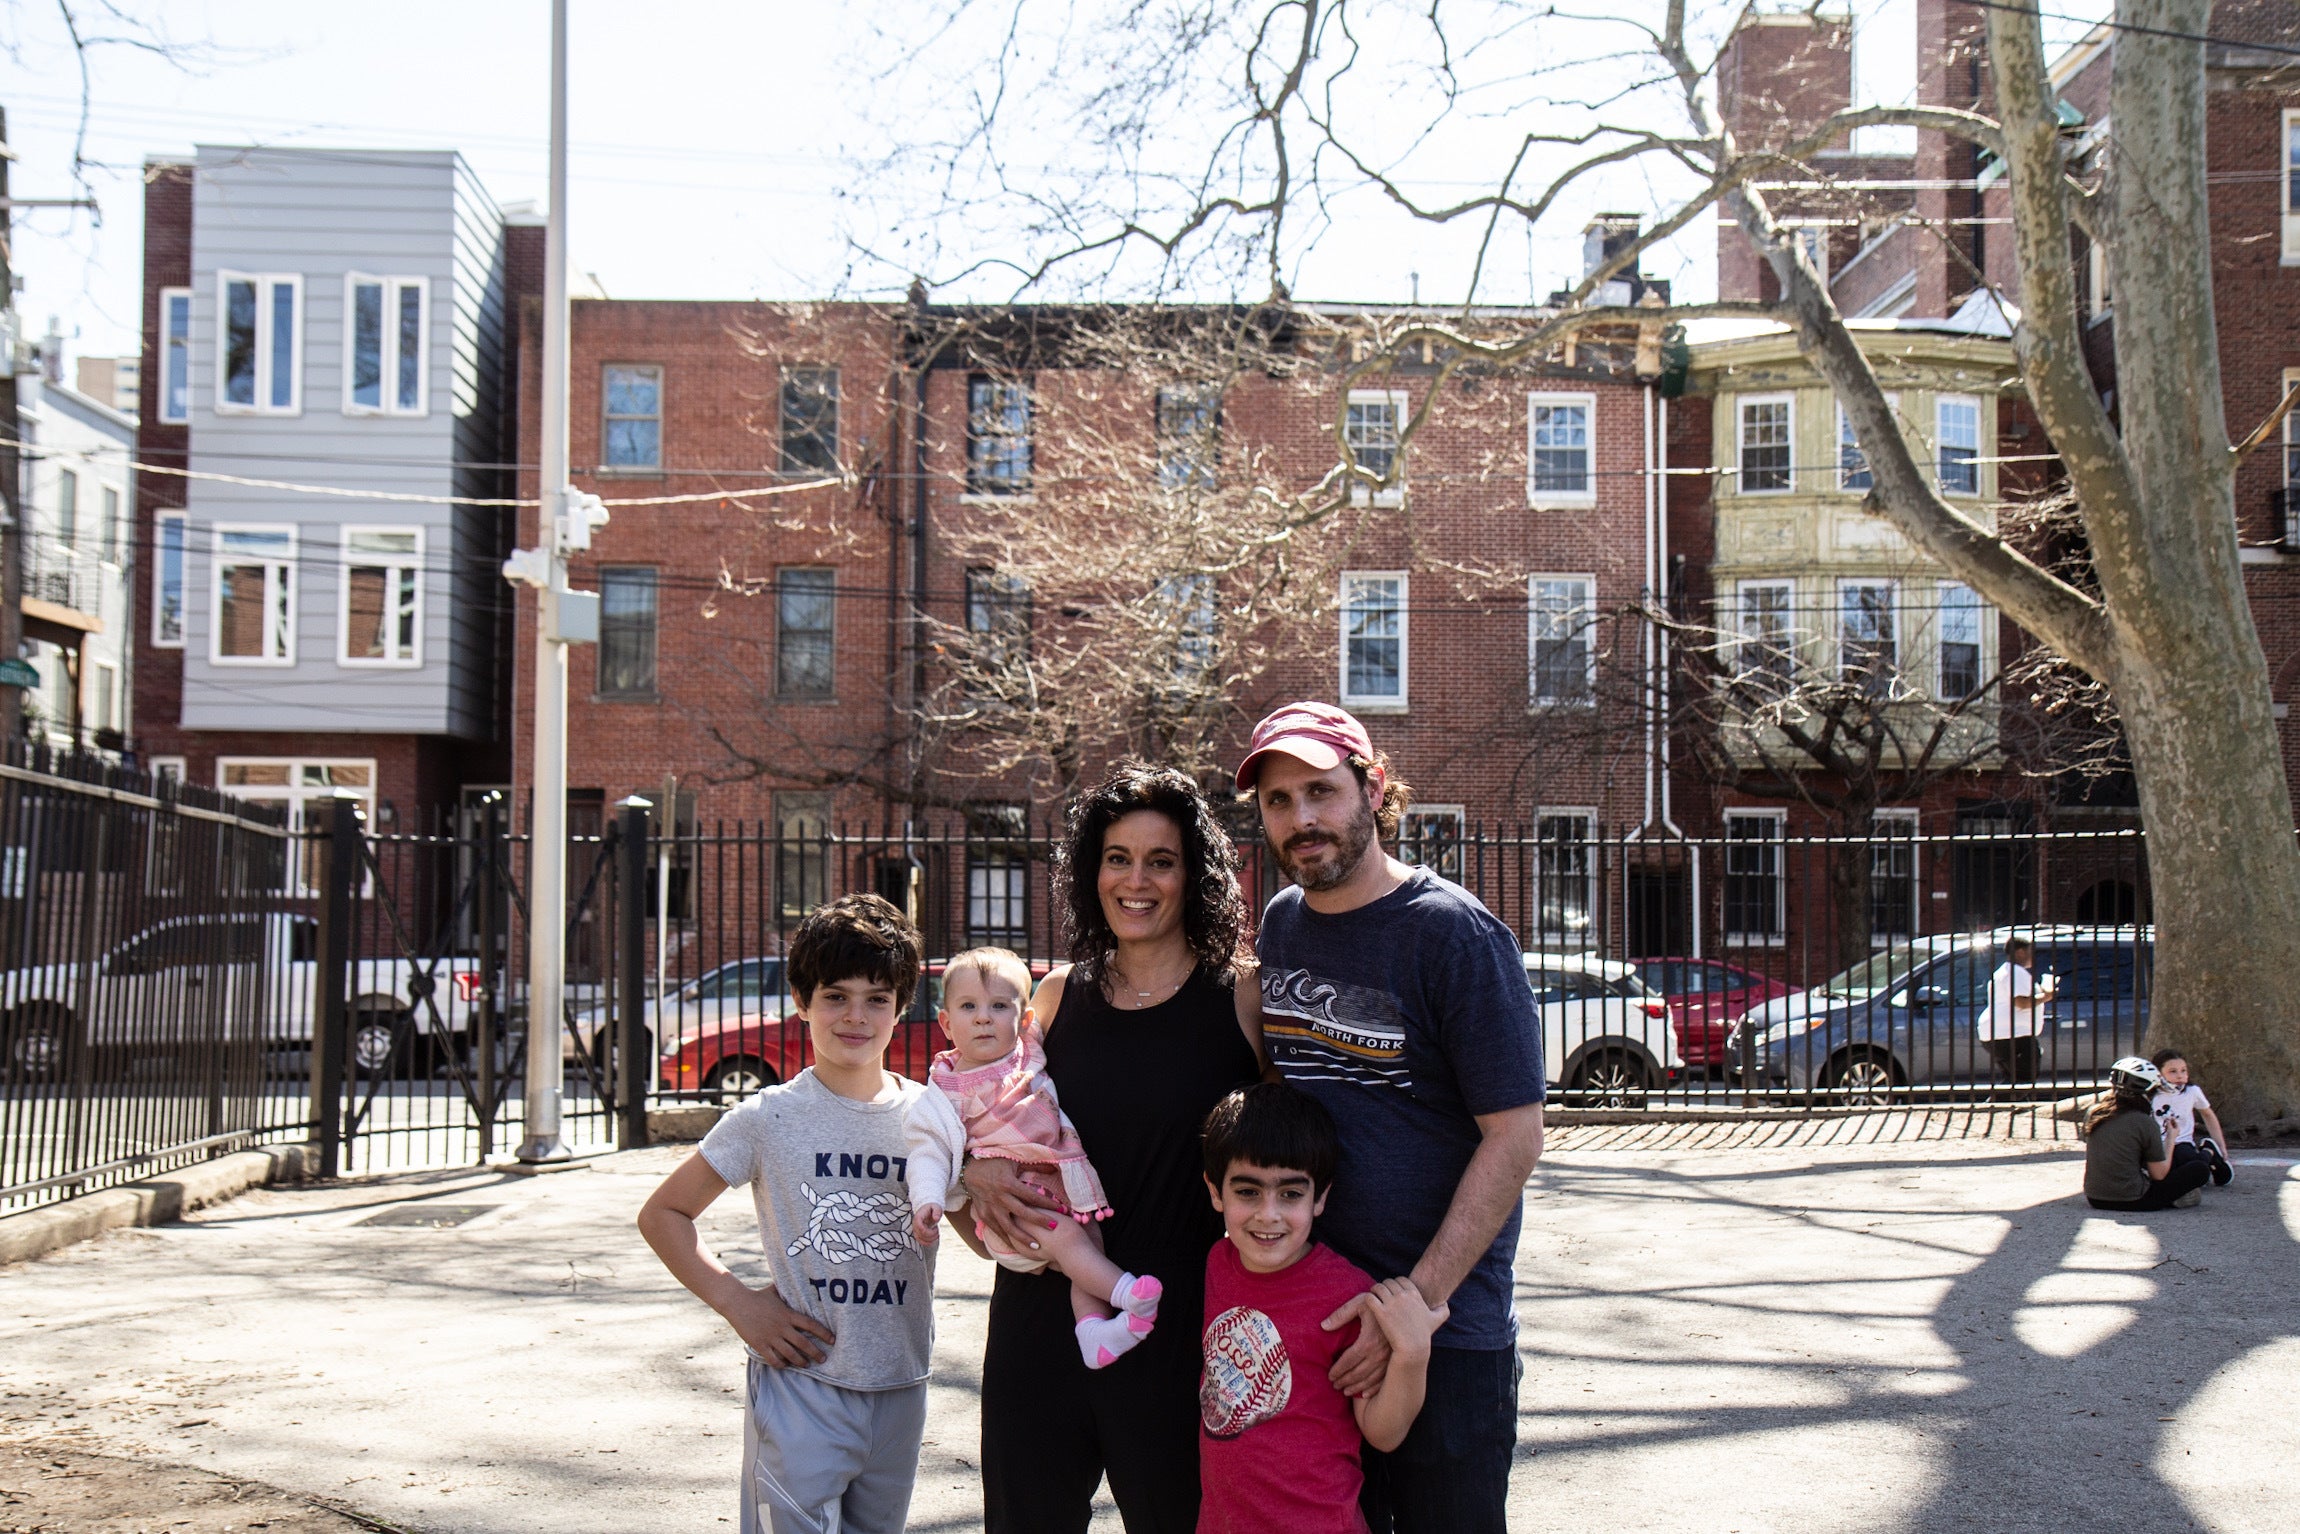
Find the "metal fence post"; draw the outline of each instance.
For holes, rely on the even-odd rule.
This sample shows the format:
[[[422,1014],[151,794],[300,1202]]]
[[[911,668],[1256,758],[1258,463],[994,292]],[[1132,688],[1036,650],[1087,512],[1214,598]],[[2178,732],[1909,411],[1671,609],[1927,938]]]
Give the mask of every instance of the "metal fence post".
[[[635,795],[621,802],[619,864],[616,891],[620,945],[619,958],[620,1023],[618,1045],[620,1113],[618,1150],[648,1146],[647,1104],[657,1057],[646,1021],[645,950],[649,847],[649,802]]]
[[[354,898],[360,872],[359,830],[355,802],[347,797],[332,800],[329,833],[323,849],[320,961],[315,973],[313,1006],[313,1114],[320,1151],[320,1177],[331,1178],[340,1174],[343,1133],[343,1099],[349,1027],[348,1009],[351,978]]]
[[[475,885],[480,986],[472,1024],[477,1104],[479,1158],[483,1164],[493,1156],[495,1125],[500,1104],[496,1076],[499,996],[508,977],[508,944],[499,960],[497,859],[501,854],[500,791],[492,791],[482,801]]]

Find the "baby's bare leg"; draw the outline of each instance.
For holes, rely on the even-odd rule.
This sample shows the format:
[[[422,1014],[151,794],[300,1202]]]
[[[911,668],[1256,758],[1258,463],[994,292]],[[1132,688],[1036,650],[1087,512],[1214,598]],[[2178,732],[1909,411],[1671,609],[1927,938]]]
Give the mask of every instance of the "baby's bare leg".
[[[1042,1247],[1051,1263],[1073,1282],[1073,1308],[1077,1319],[1108,1315],[1113,1292],[1124,1273],[1104,1253],[1099,1231],[1074,1219],[1060,1218],[1057,1228],[1042,1239]]]

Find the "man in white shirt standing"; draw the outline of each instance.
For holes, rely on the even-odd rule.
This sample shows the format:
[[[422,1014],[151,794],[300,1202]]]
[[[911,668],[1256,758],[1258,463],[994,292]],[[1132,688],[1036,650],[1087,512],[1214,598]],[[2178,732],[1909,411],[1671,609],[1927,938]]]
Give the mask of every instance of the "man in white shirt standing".
[[[2047,974],[2040,983],[2033,973],[2033,942],[2016,936],[2006,944],[2005,959],[1994,972],[1990,981],[1988,1009],[1980,1021],[1979,1037],[1987,1043],[1998,1078],[2011,1082],[2034,1081],[2038,1064],[2037,1038],[2041,1009],[2049,1003],[2057,986],[2057,977]]]

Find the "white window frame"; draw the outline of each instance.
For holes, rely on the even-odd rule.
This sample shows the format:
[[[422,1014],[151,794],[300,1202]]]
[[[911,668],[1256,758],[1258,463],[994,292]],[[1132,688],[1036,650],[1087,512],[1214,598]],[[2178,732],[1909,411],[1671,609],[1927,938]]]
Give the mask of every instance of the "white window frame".
[[[1404,481],[1400,455],[1404,452],[1403,431],[1411,416],[1409,393],[1404,390],[1353,389],[1346,396],[1345,406],[1388,405],[1394,413],[1393,429],[1397,438],[1391,448],[1392,466],[1398,470],[1396,482],[1377,489],[1353,479],[1351,486],[1353,504],[1392,507],[1402,505]],[[1359,444],[1352,442],[1354,457]]]
[[[79,518],[80,484],[82,476],[79,471],[68,468],[59,468],[55,477],[56,490],[55,505],[55,541],[67,555],[76,554],[80,549],[81,533]]]
[[[1721,935],[1724,945],[1735,947],[1783,947],[1786,941],[1786,811],[1777,809],[1730,808],[1723,812],[1721,821],[1724,832],[1720,860],[1720,927],[1724,928],[1724,914],[1729,908],[1722,900],[1722,880],[1729,877],[1750,877],[1731,871],[1731,854],[1736,840],[1746,844],[1756,838],[1735,838],[1732,828],[1735,822],[1763,822],[1771,828],[1763,840],[1772,850],[1773,931],[1766,933],[1739,932],[1726,928]]]
[[[1752,668],[1744,650],[1767,642],[1765,636],[1756,635],[1748,625],[1749,612],[1745,596],[1758,591],[1773,590],[1786,594],[1780,610],[1784,621],[1779,648],[1789,659],[1789,674],[1781,679],[1784,689],[1795,685],[1797,669],[1803,653],[1796,621],[1797,584],[1793,579],[1782,577],[1743,578],[1735,583],[1732,621],[1735,643],[1733,666],[1737,676],[1746,676]]]
[[[430,282],[427,278],[350,272],[345,277],[342,327],[341,410],[345,416],[384,416],[418,419],[428,415],[429,342],[431,326]],[[361,404],[354,399],[356,291],[365,285],[381,288],[381,333],[379,337],[378,404]],[[400,404],[397,386],[402,361],[398,320],[401,295],[412,289],[418,298],[418,327],[415,362],[416,400],[412,407]]]
[[[663,478],[666,446],[665,437],[667,368],[659,363],[603,361],[599,366],[600,391],[599,400],[600,436],[596,472],[601,475]],[[657,407],[651,416],[632,413],[614,413],[609,410],[609,375],[617,370],[654,374]],[[618,464],[609,462],[611,423],[618,420],[653,420],[656,425],[655,456],[651,462]]]
[[[1970,394],[1944,393],[1935,396],[1934,472],[1942,494],[1963,497],[1980,497],[1987,488],[1981,460],[1985,456],[1987,416],[1980,396]],[[1972,458],[1969,462],[1972,484],[1971,489],[1953,488],[1947,482],[1947,438],[1946,429],[1947,411],[1957,406],[1969,406],[1973,412]]]
[[[1530,575],[1527,586],[1528,646],[1527,656],[1529,697],[1535,707],[1594,707],[1596,670],[1594,623],[1596,608],[1596,580],[1592,573],[1547,572]],[[1580,583],[1583,592],[1576,611],[1581,621],[1580,633],[1584,642],[1584,691],[1577,697],[1546,696],[1540,690],[1537,658],[1544,613],[1537,594],[1542,583]]]
[[[163,424],[187,424],[190,417],[192,378],[190,346],[192,291],[189,287],[166,287],[159,290],[157,317],[158,336],[155,353],[159,373],[155,392],[157,419]],[[180,409],[171,410],[171,382],[174,364],[181,360],[183,387]],[[176,308],[180,302],[182,322],[180,331],[175,324]]]
[[[2300,171],[2300,123],[2300,110],[2286,109],[2282,114],[2278,174],[2280,192],[2281,264],[2287,266],[2300,265],[2300,208],[2293,196],[2293,180]]]
[[[2286,414],[2282,426],[2282,432],[2285,460],[2282,481],[2291,499],[2296,503],[2287,510],[2288,524],[2300,510],[2300,408]],[[2300,384],[2300,368],[2287,368],[2282,372],[2279,399]]]
[[[254,803],[286,806],[289,835],[285,886],[279,892],[297,896],[317,894],[317,845],[301,833],[312,829],[307,811],[313,803],[323,804],[339,797],[350,797],[362,807],[362,822],[371,827],[375,826],[379,787],[376,758],[288,758],[268,756],[225,756],[215,760],[215,784],[219,791]],[[364,790],[335,785],[305,785],[299,781],[307,769],[329,770],[346,767],[365,768],[368,782]],[[226,784],[231,768],[246,766],[286,766],[289,783],[283,786]],[[374,887],[371,873],[363,881],[363,891]]]
[[[1836,601],[1833,614],[1836,642],[1837,678],[1847,680],[1854,674],[1849,662],[1848,638],[1845,623],[1847,593],[1854,590],[1877,589],[1886,591],[1890,597],[1889,607],[1891,660],[1887,671],[1888,677],[1904,674],[1908,658],[1900,581],[1889,577],[1843,576],[1833,584]]]
[[[339,572],[336,635],[336,658],[338,666],[361,669],[416,669],[423,665],[425,529],[418,525],[350,524],[339,529]],[[393,577],[404,570],[414,574],[413,644],[408,655],[376,657],[351,655],[351,580],[354,567],[386,569],[386,603],[388,608],[398,583]],[[414,549],[407,553],[383,553],[353,550],[353,538],[364,535],[414,536]]]
[[[102,562],[118,568],[123,564],[123,518],[126,508],[126,498],[120,486],[99,480],[97,497],[98,519],[97,554]]]
[[[152,646],[158,649],[183,649],[188,618],[188,580],[190,560],[187,516],[182,510],[156,512],[154,519],[155,534],[152,563]],[[171,638],[165,629],[168,541],[167,530],[172,523],[176,531],[176,631]]]
[[[179,784],[187,781],[187,759],[180,755],[149,756],[145,760],[145,770],[148,776],[156,780],[164,776],[173,777]]]
[[[1343,572],[1340,578],[1338,624],[1339,646],[1338,696],[1345,707],[1375,711],[1402,712],[1407,708],[1410,691],[1410,574],[1403,570],[1354,570]],[[1398,655],[1398,686],[1395,694],[1359,694],[1350,689],[1350,617],[1353,606],[1353,586],[1378,581],[1395,582]]]
[[[1797,477],[1797,412],[1795,395],[1790,393],[1735,395],[1733,408],[1735,455],[1734,487],[1736,494],[1750,496],[1788,495],[1795,493]],[[1785,484],[1776,487],[1752,488],[1747,482],[1748,470],[1744,460],[1747,449],[1748,413],[1752,407],[1778,405],[1786,407],[1786,433],[1788,452]]]
[[[1875,901],[1875,885],[1880,876],[1874,861],[1876,853],[1891,840],[1904,840],[1907,845],[1909,861],[1908,883],[1911,930],[1906,933],[1878,933],[1872,916],[1871,924],[1871,948],[1881,948],[1922,935],[1926,906],[1922,873],[1922,844],[1919,838],[1919,811],[1913,807],[1880,808],[1872,812],[1871,857],[1872,907]],[[1907,827],[1906,832],[1892,837],[1878,835],[1876,830],[1886,825]]]
[[[1597,809],[1587,806],[1539,806],[1533,820],[1535,836],[1535,883],[1531,913],[1533,948],[1557,951],[1585,947],[1598,919],[1598,877],[1600,864]],[[1578,844],[1584,865],[1578,881],[1581,885],[1580,920],[1551,926],[1545,919],[1546,897],[1552,882],[1571,878],[1570,874],[1549,868],[1546,861],[1552,842],[1545,833],[1551,820],[1579,820],[1581,828]]]
[[[91,729],[119,731],[123,728],[119,712],[123,699],[120,687],[120,668],[115,661],[95,660],[88,665],[88,696],[83,702],[82,713]]]
[[[1529,507],[1593,506],[1597,498],[1597,471],[1595,459],[1597,440],[1597,397],[1594,393],[1536,392],[1528,394],[1526,418],[1527,454],[1526,484]],[[1544,490],[1537,486],[1537,414],[1544,407],[1580,407],[1584,412],[1583,472],[1584,488],[1579,491]]]
[[[298,609],[296,573],[299,530],[294,524],[266,523],[217,523],[212,530],[210,572],[209,663],[229,667],[291,667],[296,664]],[[264,603],[267,635],[276,603],[284,589],[285,649],[281,655],[227,656],[221,652],[221,605],[224,572],[228,567],[261,562],[266,568]],[[259,561],[227,558],[224,545],[228,534],[253,533],[284,536],[287,540],[285,555]]]
[[[1465,872],[1463,846],[1466,828],[1466,806],[1456,803],[1412,803],[1403,814],[1398,841],[1401,859],[1411,850],[1414,864],[1429,867],[1441,877],[1460,883]],[[1436,862],[1424,858],[1427,849],[1418,835],[1410,844],[1404,828],[1417,822],[1448,822],[1452,828],[1452,839],[1449,847],[1441,849]]]
[[[2100,241],[2091,241],[2087,250],[2087,284],[2086,307],[2088,318],[2097,320],[2110,314],[2113,309],[2113,293],[2109,290],[2105,247]]]
[[[216,289],[215,412],[226,415],[293,417],[302,414],[303,367],[307,326],[302,275],[290,273],[259,273],[219,270]],[[229,347],[228,342],[229,287],[237,281],[256,285],[254,402],[239,403],[228,400]],[[272,403],[276,378],[273,362],[275,290],[283,284],[292,290],[292,323],[295,333],[290,344],[288,404]]]
[[[1993,610],[1978,592],[1961,582],[1941,581],[1936,588],[1937,607],[1933,626],[1934,696],[1942,701],[1953,702],[1966,696],[1962,692],[1950,693],[1945,674],[1946,621],[1952,592],[1964,592],[1970,596],[1976,627],[1974,642],[1976,653],[1975,666],[1976,686],[1987,679],[1990,669],[1990,620]]]

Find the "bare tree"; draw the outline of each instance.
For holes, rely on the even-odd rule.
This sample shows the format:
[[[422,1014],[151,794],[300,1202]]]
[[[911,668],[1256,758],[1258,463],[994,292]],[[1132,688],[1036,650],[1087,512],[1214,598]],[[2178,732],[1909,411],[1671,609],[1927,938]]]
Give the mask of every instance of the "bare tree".
[[[1875,474],[1870,503],[1925,553],[2106,689],[2123,724],[2139,786],[2160,920],[2153,1038],[2182,1045],[2226,1094],[2229,1122],[2242,1133],[2289,1129],[2300,1119],[2300,1039],[2278,988],[2300,965],[2300,861],[2265,665],[2243,588],[2232,505],[2235,464],[2266,428],[2232,443],[2223,409],[2209,260],[2204,53],[2212,0],[2128,0],[2120,8],[2109,108],[2114,144],[2096,167],[2070,163],[2034,0],[1994,0],[1985,13],[1996,115],[1932,106],[1835,111],[1787,142],[1744,145],[1720,122],[1712,98],[1714,58],[1678,0],[1626,15],[1580,18],[1498,4],[1475,13],[1323,0],[1265,0],[1174,12],[1124,7],[1104,20],[1155,66],[1089,83],[1083,99],[1103,176],[1077,166],[1027,192],[1038,215],[1015,269],[1035,282],[1086,269],[1132,277],[1112,253],[1132,246],[1154,253],[1164,281],[1206,251],[1256,247],[1275,286],[1344,189],[1369,189],[1405,218],[1464,231],[1466,265],[1483,274],[1501,226],[1534,227],[1591,185],[1618,187],[1627,174],[1674,194],[1648,230],[1589,273],[1556,312],[1501,343],[1443,324],[1398,326],[1390,347],[1438,347],[1448,364],[1508,364],[1587,324],[1639,318],[1595,302],[1602,284],[1715,208],[1731,218],[1770,270],[1782,298],[1769,307],[1836,392]],[[1879,125],[1929,130],[1982,146],[2006,166],[2017,269],[2014,339],[2026,392],[2063,462],[2098,585],[2089,590],[2060,577],[1942,497],[1898,430],[1883,390],[1801,238],[1775,216],[1761,182],[1829,179],[1821,150]],[[1530,125],[1482,191],[1431,201],[1395,165],[1471,110],[1519,116]],[[2073,251],[2079,227],[2102,249],[2116,300],[2117,420],[2111,421],[2084,362]],[[1151,153],[1180,101],[1231,103],[1197,175],[1182,175]],[[1000,112],[1033,98],[1016,78],[1020,49],[1001,47],[1002,96],[979,95],[978,130],[955,145],[960,157],[994,141]],[[1553,47],[1609,32],[1622,41],[1573,55]],[[1426,104],[1430,113],[1399,135],[1400,112]],[[1337,457],[1350,462],[1337,415]]]

